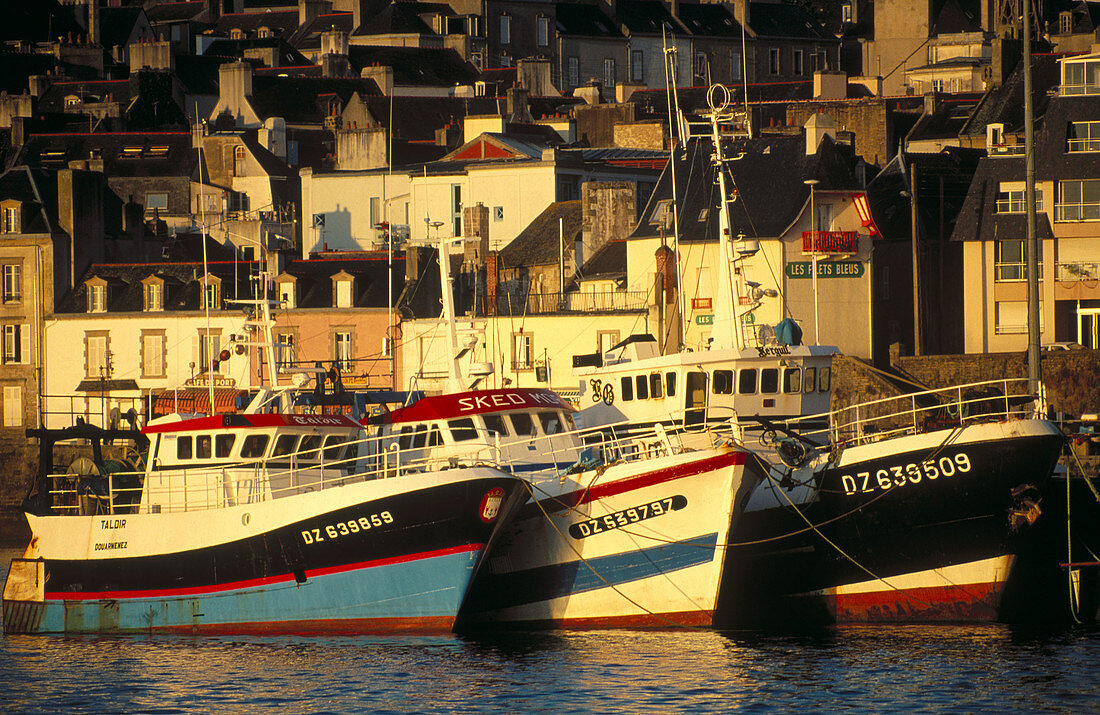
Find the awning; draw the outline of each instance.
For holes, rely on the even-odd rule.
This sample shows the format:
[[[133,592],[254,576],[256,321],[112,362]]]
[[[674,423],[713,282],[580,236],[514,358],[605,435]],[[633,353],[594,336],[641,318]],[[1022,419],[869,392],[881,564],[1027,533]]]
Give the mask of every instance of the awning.
[[[209,388],[199,388],[192,387],[176,390],[168,390],[156,393],[153,410],[154,417],[175,413],[212,414],[210,408],[210,393]],[[213,391],[215,411],[220,414],[237,412],[237,401],[239,396],[248,395],[247,391],[234,388],[215,388]]]

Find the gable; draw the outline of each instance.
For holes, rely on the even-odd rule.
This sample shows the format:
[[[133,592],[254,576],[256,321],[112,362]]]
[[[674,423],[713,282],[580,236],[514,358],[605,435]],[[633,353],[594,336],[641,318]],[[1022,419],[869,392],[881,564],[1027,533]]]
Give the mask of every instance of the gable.
[[[456,161],[466,160],[512,158],[521,158],[520,154],[503,148],[484,139],[481,139],[460,150],[449,158]]]

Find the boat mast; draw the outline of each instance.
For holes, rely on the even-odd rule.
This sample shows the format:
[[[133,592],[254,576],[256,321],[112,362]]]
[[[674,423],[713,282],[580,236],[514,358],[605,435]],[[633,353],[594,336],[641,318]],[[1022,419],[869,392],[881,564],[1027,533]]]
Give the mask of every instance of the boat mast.
[[[1039,296],[1038,275],[1038,257],[1039,247],[1036,231],[1035,191],[1034,128],[1031,65],[1031,0],[1023,0],[1023,55],[1024,89],[1025,159],[1025,191],[1027,247],[1028,323],[1028,370],[1029,388],[1033,394],[1039,395],[1041,388]]]
[[[459,361],[461,352],[458,343],[454,312],[452,284],[449,270],[450,242],[456,240],[443,237],[440,242],[438,255],[441,283],[443,318],[447,331],[448,346],[451,352],[449,363],[449,392],[459,392],[464,389]]]
[[[676,278],[677,309],[676,328],[676,353],[683,350],[685,333],[684,326],[685,310],[683,290],[683,277],[681,273],[681,257],[679,244],[678,209],[678,194],[676,164],[676,151],[685,134],[681,120],[678,101],[676,70],[677,64],[676,60],[677,52],[675,46],[669,48],[665,35],[665,27],[662,26],[662,39],[665,59],[666,97],[669,104],[669,126],[671,142],[670,151],[670,175],[672,187],[672,204],[674,271]],[[667,350],[667,335],[661,347],[663,353]],[[676,136],[672,137],[675,115]],[[668,286],[663,288],[667,292]]]

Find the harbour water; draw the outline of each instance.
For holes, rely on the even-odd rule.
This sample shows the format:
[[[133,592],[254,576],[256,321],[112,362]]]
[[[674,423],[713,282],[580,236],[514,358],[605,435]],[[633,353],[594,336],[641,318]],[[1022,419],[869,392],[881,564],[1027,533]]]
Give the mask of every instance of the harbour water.
[[[556,713],[620,712],[823,711],[841,708],[871,711],[981,712],[1100,711],[1100,628],[1081,628],[1053,633],[1025,633],[998,625],[939,625],[935,626],[845,627],[810,633],[721,633],[707,630],[554,632],[432,637],[380,637],[0,636],[0,688],[5,712],[101,712],[258,711],[277,707],[284,712],[401,712],[552,711]],[[16,550],[0,549],[4,572]]]

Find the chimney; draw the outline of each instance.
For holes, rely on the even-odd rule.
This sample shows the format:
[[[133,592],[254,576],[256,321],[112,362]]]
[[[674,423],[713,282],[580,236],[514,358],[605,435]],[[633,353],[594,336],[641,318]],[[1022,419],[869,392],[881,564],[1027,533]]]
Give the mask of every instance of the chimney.
[[[497,297],[499,277],[499,253],[495,251],[490,251],[486,256],[486,295],[485,316],[491,316],[496,315],[497,311]]]
[[[814,72],[813,78],[814,86],[814,99],[827,100],[838,100],[847,98],[847,74],[842,71],[820,70]]]
[[[466,207],[463,211],[464,247],[464,261],[467,265],[480,266],[486,259],[488,253],[490,228],[489,216],[490,212],[489,207],[478,201],[477,205]]]
[[[332,2],[327,0],[298,0],[299,26],[302,26],[313,21],[319,15],[328,13],[332,11]]]
[[[732,5],[733,15],[739,24],[746,28],[751,27],[751,18],[748,0],[733,0]]]
[[[99,45],[101,38],[101,31],[100,12],[98,0],[87,0],[87,33],[90,44]]]
[[[394,75],[393,68],[388,66],[370,66],[368,67],[363,67],[360,73],[361,77],[367,79],[371,79],[375,81],[383,95],[388,96],[393,95]]]
[[[528,109],[528,94],[527,90],[521,87],[513,87],[508,89],[507,96],[507,116],[506,121],[516,123],[534,123],[533,118]]]
[[[50,77],[47,75],[33,75],[28,78],[28,83],[30,94],[36,98],[41,98],[50,85]]]

